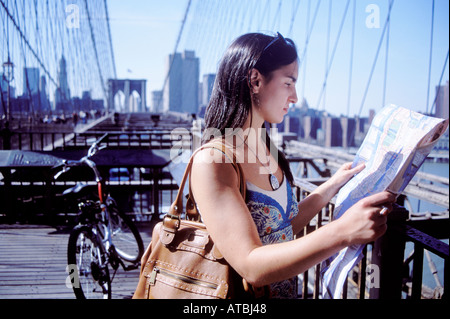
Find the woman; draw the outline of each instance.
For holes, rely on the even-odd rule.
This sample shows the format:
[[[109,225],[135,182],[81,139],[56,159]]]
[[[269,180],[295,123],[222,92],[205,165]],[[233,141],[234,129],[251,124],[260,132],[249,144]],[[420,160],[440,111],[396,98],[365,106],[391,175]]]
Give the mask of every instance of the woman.
[[[280,123],[287,112],[290,104],[298,102],[295,86],[298,76],[298,58],[293,40],[283,38],[279,33],[274,37],[257,33],[250,33],[242,36],[235,40],[227,50],[220,64],[210,103],[205,116],[206,127],[203,142],[223,138],[227,147],[233,150],[245,174],[247,193],[246,199],[241,196],[236,172],[225,154],[217,149],[204,149],[195,156],[192,171],[191,187],[202,219],[219,250],[232,267],[249,283],[257,287],[270,285],[271,297],[286,298],[295,298],[297,293],[294,277],[349,245],[367,243],[381,236],[386,231],[386,213],[380,214],[383,204],[390,213],[395,196],[386,191],[363,199],[348,210],[344,216],[303,237],[293,239],[329,201],[348,180],[363,169],[364,164],[351,169],[351,163],[345,164],[326,182],[321,185],[308,197],[297,204],[292,191],[293,179],[287,160],[273,145],[263,127],[265,122]]]

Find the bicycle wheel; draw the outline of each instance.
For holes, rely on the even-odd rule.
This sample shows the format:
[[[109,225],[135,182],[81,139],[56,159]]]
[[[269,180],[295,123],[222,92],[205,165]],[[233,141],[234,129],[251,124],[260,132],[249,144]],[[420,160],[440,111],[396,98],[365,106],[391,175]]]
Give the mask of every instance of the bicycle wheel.
[[[134,263],[138,262],[142,256],[144,251],[143,241],[137,228],[130,218],[118,209],[117,205],[112,197],[108,197],[107,204],[110,220],[110,225],[112,233],[111,235],[114,246],[117,253],[123,260]]]
[[[72,278],[72,286],[77,299],[111,299],[111,284],[109,272],[104,256],[102,244],[98,242],[97,237],[93,232],[91,228],[87,226],[78,226],[74,228],[69,237],[68,250],[68,259],[69,269],[73,269]]]

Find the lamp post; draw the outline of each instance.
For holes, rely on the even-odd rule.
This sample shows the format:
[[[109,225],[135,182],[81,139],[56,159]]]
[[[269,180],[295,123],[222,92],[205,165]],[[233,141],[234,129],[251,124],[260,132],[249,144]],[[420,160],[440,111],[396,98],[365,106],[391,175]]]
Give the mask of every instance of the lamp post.
[[[8,84],[7,91],[7,121],[11,121],[11,107],[10,88],[10,84],[14,78],[14,65],[10,60],[9,54],[7,62],[4,62],[2,66],[3,66],[3,77]]]

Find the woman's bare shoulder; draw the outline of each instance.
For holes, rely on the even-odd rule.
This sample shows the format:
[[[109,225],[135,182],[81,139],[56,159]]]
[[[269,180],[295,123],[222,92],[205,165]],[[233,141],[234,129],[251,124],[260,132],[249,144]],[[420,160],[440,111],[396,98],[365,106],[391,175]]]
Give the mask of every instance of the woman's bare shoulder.
[[[238,180],[236,172],[229,157],[219,149],[215,148],[203,148],[196,153],[193,160],[192,173],[193,184],[196,185],[195,181],[211,184],[212,183],[226,185],[236,185]]]

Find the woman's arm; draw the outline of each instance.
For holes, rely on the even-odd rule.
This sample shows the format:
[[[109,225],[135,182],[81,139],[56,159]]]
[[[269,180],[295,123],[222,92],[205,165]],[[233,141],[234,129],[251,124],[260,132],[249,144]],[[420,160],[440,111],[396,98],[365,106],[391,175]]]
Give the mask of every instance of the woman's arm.
[[[358,214],[353,214],[350,208],[345,215],[338,220],[328,224],[306,236],[289,242],[263,246],[260,240],[255,224],[239,191],[237,176],[232,165],[225,162],[225,158],[221,151],[206,149],[197,153],[192,169],[191,187],[203,220],[211,237],[224,257],[233,268],[252,285],[260,286],[292,277],[302,272],[350,244],[358,242],[371,242],[385,231],[386,217],[379,214],[381,204],[391,201],[391,193],[381,193],[367,198],[359,202],[354,207]]]
[[[299,210],[299,213],[291,222],[294,234],[299,233],[322,208],[329,203],[343,185],[347,183],[353,176],[363,170],[365,166],[363,163],[353,168],[351,168],[352,163],[350,162],[342,165],[331,178],[316,188],[313,192],[300,202],[298,206]]]

